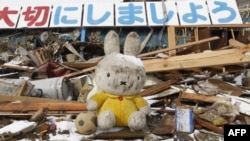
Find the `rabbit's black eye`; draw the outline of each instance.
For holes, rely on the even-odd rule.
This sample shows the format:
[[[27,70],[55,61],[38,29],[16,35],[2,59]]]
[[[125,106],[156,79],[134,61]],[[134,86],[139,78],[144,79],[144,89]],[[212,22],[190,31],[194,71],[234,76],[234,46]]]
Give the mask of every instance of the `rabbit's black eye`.
[[[107,77],[110,77],[110,73],[107,73]]]
[[[140,80],[140,77],[138,75],[137,79]]]

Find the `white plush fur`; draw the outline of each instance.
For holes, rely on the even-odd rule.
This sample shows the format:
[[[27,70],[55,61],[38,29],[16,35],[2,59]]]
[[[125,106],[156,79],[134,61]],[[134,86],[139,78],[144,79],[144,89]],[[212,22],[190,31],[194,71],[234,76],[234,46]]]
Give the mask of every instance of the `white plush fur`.
[[[109,129],[113,127],[115,124],[115,115],[110,111],[107,111],[103,112],[99,115],[97,120],[98,124],[98,125],[100,128],[106,130],[104,129]]]
[[[139,92],[143,87],[145,83],[146,77],[145,70],[143,66],[143,65],[136,63],[131,61],[131,57],[135,58],[134,59],[134,60],[139,62],[138,58],[136,58],[133,56],[130,56],[122,55],[122,57],[119,56],[120,54],[113,53],[103,58],[103,60],[97,65],[95,73],[96,73],[95,81],[99,89],[103,90],[109,93],[123,95],[132,95]],[[125,82],[128,84],[124,85],[119,85],[123,82]]]
[[[140,130],[145,127],[146,123],[146,117],[144,113],[140,111],[135,111],[137,112],[132,113],[129,118],[129,120],[128,127],[132,130]]]
[[[105,91],[107,93],[120,96],[128,96],[136,94],[141,91],[145,84],[146,78],[146,74],[145,69],[141,60],[136,56],[139,54],[140,46],[140,39],[138,34],[134,32],[130,32],[127,37],[125,41],[124,48],[124,54],[120,54],[119,38],[118,34],[114,31],[109,31],[104,40],[104,47],[105,55],[101,61],[100,61],[96,67],[95,73],[95,77],[94,79],[98,90]],[[129,116],[128,126],[133,130],[139,130],[145,127],[146,123],[146,114],[148,114],[150,110],[150,106],[146,106],[141,108],[134,112]],[[109,129],[114,126],[116,121],[115,116],[111,111],[107,110],[99,114],[97,119],[98,123],[98,126],[103,129]],[[97,110],[98,104],[94,101],[88,100],[87,106],[88,110]]]

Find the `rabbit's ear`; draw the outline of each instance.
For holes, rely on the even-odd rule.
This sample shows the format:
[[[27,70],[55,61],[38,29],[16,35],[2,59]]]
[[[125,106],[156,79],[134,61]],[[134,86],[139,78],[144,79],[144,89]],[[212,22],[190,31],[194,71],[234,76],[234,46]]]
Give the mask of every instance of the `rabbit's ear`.
[[[120,53],[120,49],[119,36],[114,30],[110,30],[112,31],[109,31],[106,35],[104,39],[104,51],[106,55],[110,54],[114,52],[116,53]]]
[[[139,37],[138,33],[134,32],[130,32],[127,36],[125,40],[124,47],[124,54],[129,55],[135,56],[137,57],[139,55],[141,42],[140,41],[140,35]]]

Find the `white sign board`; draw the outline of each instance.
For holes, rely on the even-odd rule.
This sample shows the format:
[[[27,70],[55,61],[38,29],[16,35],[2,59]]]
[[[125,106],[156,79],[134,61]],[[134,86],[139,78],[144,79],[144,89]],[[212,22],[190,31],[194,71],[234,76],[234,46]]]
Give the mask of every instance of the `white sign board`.
[[[238,10],[237,5],[235,0],[173,0],[158,2],[120,2],[120,0],[112,0],[98,3],[87,0],[83,1],[79,0],[73,0],[69,1],[65,0],[44,0],[40,1],[28,0],[14,0],[10,1],[0,0],[0,28],[33,28],[56,27],[107,27],[115,26],[119,27],[136,26],[147,26],[180,25],[200,25],[223,24],[242,24],[242,20]]]
[[[115,9],[116,13],[115,12],[116,21],[116,25],[119,26],[146,26],[147,24],[146,20],[146,16],[145,7],[143,2],[136,2],[134,3],[119,3],[115,5]]]
[[[209,12],[211,16],[212,24],[224,24],[231,23],[238,24],[242,24],[242,20],[239,12],[237,6],[236,2],[233,1],[235,0],[218,0],[220,1],[212,0],[208,0],[207,3],[208,3],[209,11]],[[232,2],[227,2],[230,1]]]
[[[151,26],[161,26],[165,24],[166,25],[179,25],[178,17],[177,12],[176,2],[174,1],[168,1],[163,3],[161,2],[150,2],[146,3],[147,5],[147,9],[148,25]]]
[[[204,25],[211,24],[210,21],[208,13],[207,8],[205,1],[201,0],[202,1],[187,0],[185,1],[177,1],[179,16],[181,26],[182,25],[197,25],[195,24],[199,23],[199,25]]]
[[[22,7],[16,6],[12,6],[10,10],[10,7],[0,6],[1,11],[0,12],[0,26],[1,24],[0,28],[16,28],[17,23],[21,8]]]
[[[73,5],[54,5],[53,8],[54,6],[52,13],[50,23],[50,27],[77,27],[81,26],[82,9],[82,5],[75,5],[71,4]]]
[[[97,3],[95,4],[86,4],[85,3],[84,8],[83,25],[87,27],[90,26],[114,26],[114,12],[113,7],[114,9],[114,4],[112,3]]]

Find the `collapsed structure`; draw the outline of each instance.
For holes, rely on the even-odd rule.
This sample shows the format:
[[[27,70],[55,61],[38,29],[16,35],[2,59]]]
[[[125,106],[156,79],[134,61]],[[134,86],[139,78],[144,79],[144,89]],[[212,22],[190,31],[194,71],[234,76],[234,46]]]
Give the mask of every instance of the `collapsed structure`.
[[[85,136],[78,134],[72,124],[77,114],[86,110],[86,99],[97,90],[93,79],[96,64],[101,60],[104,54],[103,47],[103,37],[112,27],[105,28],[101,27],[76,28],[74,27],[54,28],[22,29],[23,28],[1,30],[0,42],[1,48],[0,111],[0,122],[0,134],[2,140],[27,138],[32,139],[36,138],[56,140],[59,134],[76,136],[80,139],[134,139],[157,140],[173,138],[188,140],[204,140],[204,138],[211,138],[211,140],[222,140],[224,132],[224,125],[243,124],[249,124],[249,82],[250,40],[248,19],[249,9],[244,8],[238,11],[242,19],[243,24],[206,24],[176,25],[166,25],[162,23],[155,27],[115,27],[121,36],[121,46],[123,42],[123,36],[131,30],[137,31],[142,38],[141,51],[139,55],[143,62],[147,73],[147,83],[140,93],[150,104],[152,114],[147,117],[147,128],[142,131],[133,132],[124,127],[115,131],[100,132],[91,136]],[[24,125],[19,130],[13,131],[8,129],[19,124]],[[152,2],[154,6],[163,8],[162,1]],[[60,123],[66,124],[67,123],[68,127],[62,127]],[[138,6],[146,7],[143,2]],[[225,1],[217,0],[218,4]],[[121,6],[129,3],[123,2]]]

